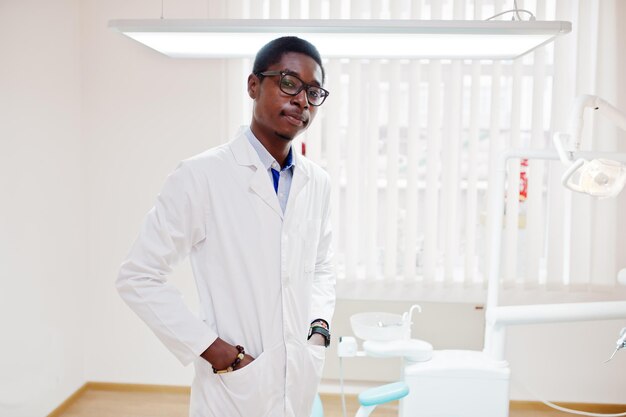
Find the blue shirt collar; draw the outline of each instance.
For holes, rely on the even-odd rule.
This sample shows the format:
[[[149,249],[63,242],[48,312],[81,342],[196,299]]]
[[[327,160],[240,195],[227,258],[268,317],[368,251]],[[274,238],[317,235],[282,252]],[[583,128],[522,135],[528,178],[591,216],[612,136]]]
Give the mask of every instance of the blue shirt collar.
[[[281,169],[283,170],[290,169],[295,165],[293,158],[293,148],[294,147],[290,146],[289,152],[285,161],[285,167]]]

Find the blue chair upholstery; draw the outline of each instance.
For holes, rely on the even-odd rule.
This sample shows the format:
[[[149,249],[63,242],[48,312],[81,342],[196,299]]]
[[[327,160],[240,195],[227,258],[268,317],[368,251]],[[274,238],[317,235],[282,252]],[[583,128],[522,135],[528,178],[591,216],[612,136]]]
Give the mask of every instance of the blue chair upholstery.
[[[369,415],[375,406],[402,398],[409,394],[409,387],[405,382],[401,381],[401,382],[392,383],[366,390],[359,394],[358,399],[362,407],[373,407],[363,415]],[[311,417],[322,417],[324,416],[322,403],[318,393],[316,396],[313,405]]]
[[[369,389],[362,392],[358,395],[359,403],[363,406],[374,406],[399,399],[405,397],[409,392],[408,385],[402,381],[400,382],[392,383]]]
[[[318,393],[314,400],[311,416],[312,417],[322,417],[324,416],[322,403]]]

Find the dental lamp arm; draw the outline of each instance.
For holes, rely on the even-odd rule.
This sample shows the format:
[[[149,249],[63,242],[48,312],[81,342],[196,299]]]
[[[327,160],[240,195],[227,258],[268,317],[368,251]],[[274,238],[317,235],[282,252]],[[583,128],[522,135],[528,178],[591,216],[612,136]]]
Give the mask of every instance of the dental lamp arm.
[[[581,155],[581,146],[584,121],[584,113],[586,108],[597,110],[617,126],[626,131],[626,115],[601,98],[593,95],[582,95],[577,97],[573,107],[570,123],[569,133],[555,132],[553,136],[553,141],[561,162],[567,167],[561,179],[562,185],[573,191],[589,194],[601,198],[605,198],[614,196],[621,191],[626,181],[626,167],[612,158],[595,158],[590,161]]]
[[[571,164],[574,159],[574,153],[580,151],[582,138],[582,133],[584,122],[584,113],[586,108],[591,108],[598,111],[623,130],[626,130],[626,116],[615,107],[606,101],[599,97],[594,95],[580,95],[576,99],[572,109],[568,132],[555,132],[553,139],[556,149],[562,162],[567,165]]]
[[[581,145],[581,139],[584,120],[584,110],[587,108],[592,108],[598,111],[605,116],[623,130],[626,130],[626,115],[625,115],[612,105],[601,98],[593,95],[580,95],[576,100],[573,108],[570,133],[572,137],[575,150],[579,150]]]
[[[571,144],[573,144],[573,150],[577,151],[580,150],[582,133],[584,122],[584,112],[586,108],[593,108],[598,109],[597,101],[600,100],[599,97],[591,95],[581,95],[576,98],[571,115],[570,126]]]
[[[581,140],[584,121],[584,110],[589,107],[597,108],[596,103],[599,97],[591,95],[579,95],[576,99],[572,108],[571,112],[568,132],[556,131],[553,136],[553,141],[562,163],[566,165],[570,165],[574,159],[574,152],[579,151],[581,147]],[[564,175],[564,186],[567,181],[566,179],[567,175]],[[582,161],[576,161],[580,164],[573,170],[577,169]]]

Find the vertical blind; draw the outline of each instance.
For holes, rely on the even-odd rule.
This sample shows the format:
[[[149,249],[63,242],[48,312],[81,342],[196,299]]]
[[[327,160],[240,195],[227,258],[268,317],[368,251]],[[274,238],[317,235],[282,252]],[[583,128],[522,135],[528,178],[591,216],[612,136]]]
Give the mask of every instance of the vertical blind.
[[[508,148],[550,149],[550,132],[563,127],[576,84],[567,74],[568,66],[583,54],[593,57],[593,47],[577,54],[571,40],[548,45],[514,61],[464,60],[426,60],[326,59],[327,88],[332,92],[309,130],[294,141],[298,150],[305,142],[307,156],[329,172],[333,182],[333,218],[340,297],[357,291],[365,297],[377,297],[376,291],[398,285],[406,297],[418,299],[425,289],[484,289],[488,259],[487,240],[490,214],[487,202],[492,192],[505,194],[502,259],[502,286],[519,291],[540,288],[589,291],[598,284],[615,286],[615,278],[598,277],[592,270],[587,251],[588,244],[572,244],[572,239],[591,227],[589,207],[594,204],[587,197],[573,196],[563,191],[558,180],[563,169],[558,162],[513,160],[508,163],[506,190],[490,187],[499,153]],[[392,0],[348,1],[334,0],[244,1],[229,1],[225,15],[208,16],[239,18],[346,18],[483,19],[512,8],[513,1],[493,0],[454,0],[444,1]],[[531,10],[539,20],[575,20],[573,38],[588,36],[594,25],[583,24],[578,2],[565,0],[518,1],[518,7]],[[242,91],[241,98],[228,93],[227,120],[232,128],[250,121],[250,107],[241,103],[248,98],[241,84],[251,69],[251,60],[229,60],[225,64],[228,91]],[[445,299],[451,292],[443,291],[438,298]]]

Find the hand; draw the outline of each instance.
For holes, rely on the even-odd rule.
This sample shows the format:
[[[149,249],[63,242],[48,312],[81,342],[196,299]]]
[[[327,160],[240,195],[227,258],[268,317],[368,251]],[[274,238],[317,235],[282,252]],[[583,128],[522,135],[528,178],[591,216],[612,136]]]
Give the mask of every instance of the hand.
[[[313,333],[308,341],[309,344],[316,345],[325,346],[325,339],[321,334],[317,333]]]
[[[239,364],[235,369],[236,370],[238,370],[248,365],[253,361],[256,359],[250,355],[246,354],[244,356],[244,359],[241,360]]]
[[[219,338],[217,338],[200,356],[209,362],[214,367],[219,370],[228,368],[235,360],[239,352],[236,347]],[[254,359],[251,355],[245,354],[243,358],[235,369],[240,369],[246,366],[254,360]]]

